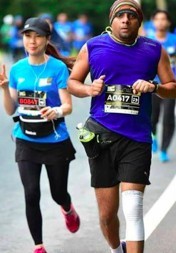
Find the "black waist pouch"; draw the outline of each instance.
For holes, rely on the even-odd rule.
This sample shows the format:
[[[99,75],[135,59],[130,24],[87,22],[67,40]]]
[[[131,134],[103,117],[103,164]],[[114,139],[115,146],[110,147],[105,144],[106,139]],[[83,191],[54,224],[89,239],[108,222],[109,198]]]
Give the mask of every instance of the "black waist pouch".
[[[31,137],[43,137],[48,135],[52,133],[56,130],[54,129],[62,122],[64,122],[64,118],[59,118],[55,120],[49,121],[42,121],[38,120],[38,116],[32,116],[32,120],[31,117],[26,115],[24,116],[18,116],[14,118],[14,122],[19,121],[21,128],[24,134]]]
[[[119,139],[119,135],[118,134],[111,131],[106,128],[91,118],[88,118],[86,122],[85,121],[85,126],[88,130],[94,132],[96,137],[96,141],[99,144],[100,148],[106,148],[110,146],[113,143]]]
[[[96,121],[89,117],[86,121],[83,128],[85,129],[85,134],[84,136],[84,131],[81,139],[81,134],[79,135],[79,139],[82,144],[89,159],[94,159],[98,157],[101,152],[102,149],[109,148],[113,143],[119,139],[119,135],[109,130],[100,124],[96,122]]]
[[[97,135],[92,132],[90,133],[93,135],[90,140],[85,141],[79,137],[79,139],[82,144],[89,159],[94,159],[99,156],[100,152],[100,147],[97,137],[98,139],[98,135]]]

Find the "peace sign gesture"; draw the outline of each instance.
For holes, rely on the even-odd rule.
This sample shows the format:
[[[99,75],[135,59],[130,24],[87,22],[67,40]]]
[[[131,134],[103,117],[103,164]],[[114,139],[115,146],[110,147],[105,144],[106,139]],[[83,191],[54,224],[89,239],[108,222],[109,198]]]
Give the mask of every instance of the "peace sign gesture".
[[[2,68],[0,75],[0,87],[4,88],[3,89],[7,87],[8,85],[8,79],[6,73],[6,68],[4,64],[3,63]]]

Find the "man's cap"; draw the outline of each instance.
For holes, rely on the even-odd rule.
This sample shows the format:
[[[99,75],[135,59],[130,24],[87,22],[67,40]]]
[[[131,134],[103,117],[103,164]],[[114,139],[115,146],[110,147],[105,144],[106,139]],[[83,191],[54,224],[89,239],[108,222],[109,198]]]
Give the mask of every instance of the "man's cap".
[[[28,31],[34,31],[39,34],[43,36],[47,36],[51,34],[50,26],[49,25],[47,21],[42,18],[33,17],[28,19],[27,19],[24,25],[24,27],[21,32],[22,33],[24,33]]]
[[[141,7],[136,0],[126,0],[128,1],[122,0],[116,0],[113,4],[110,9],[109,20],[110,20],[110,24],[111,24],[115,16],[115,15],[120,7],[126,5],[133,7],[136,11],[138,18],[140,26],[143,20],[143,13]]]

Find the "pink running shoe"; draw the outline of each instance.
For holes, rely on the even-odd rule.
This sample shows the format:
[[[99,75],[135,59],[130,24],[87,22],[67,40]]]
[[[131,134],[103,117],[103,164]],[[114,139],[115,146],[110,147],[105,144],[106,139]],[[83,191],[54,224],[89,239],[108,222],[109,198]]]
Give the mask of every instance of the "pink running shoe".
[[[35,248],[34,253],[47,253],[44,247],[42,247],[40,248],[36,249]]]
[[[72,204],[71,203],[71,207],[69,212],[66,212],[61,206],[61,210],[64,216],[67,229],[72,233],[74,233],[78,231],[80,224],[80,219]]]

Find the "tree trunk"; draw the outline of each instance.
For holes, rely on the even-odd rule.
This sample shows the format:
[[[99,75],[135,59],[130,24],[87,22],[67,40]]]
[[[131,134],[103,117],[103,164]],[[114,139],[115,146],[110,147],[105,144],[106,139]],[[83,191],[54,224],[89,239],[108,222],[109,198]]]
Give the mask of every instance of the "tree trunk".
[[[167,10],[167,1],[165,0],[156,0],[156,5],[157,9]],[[140,4],[141,4],[142,0],[135,0]]]
[[[156,3],[157,9],[167,10],[167,1],[165,0],[156,0]]]

